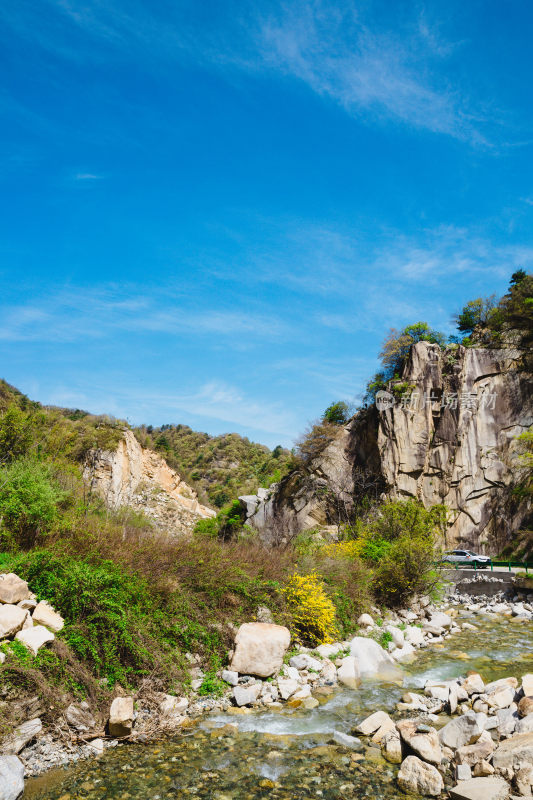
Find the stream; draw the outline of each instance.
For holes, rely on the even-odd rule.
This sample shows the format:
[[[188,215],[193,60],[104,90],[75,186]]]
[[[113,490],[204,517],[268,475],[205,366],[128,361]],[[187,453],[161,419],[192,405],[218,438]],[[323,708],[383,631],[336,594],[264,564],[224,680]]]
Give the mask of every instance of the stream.
[[[246,714],[219,713],[202,718],[198,725],[176,738],[145,745],[122,745],[106,750],[102,757],[28,781],[24,798],[39,800],[160,800],[189,797],[201,800],[254,800],[267,797],[271,800],[296,800],[352,798],[405,798],[396,785],[397,766],[382,760],[380,748],[366,746],[357,754],[333,743],[331,734],[335,731],[350,733],[357,722],[377,709],[395,712],[395,705],[407,689],[420,689],[428,679],[446,679],[460,676],[471,670],[478,670],[486,681],[533,671],[533,623],[461,611],[459,620],[473,622],[479,630],[462,632],[420,652],[415,662],[404,666],[404,685],[367,681],[357,690],[337,689],[329,697],[320,697],[320,706],[308,711],[297,709],[263,710]]]

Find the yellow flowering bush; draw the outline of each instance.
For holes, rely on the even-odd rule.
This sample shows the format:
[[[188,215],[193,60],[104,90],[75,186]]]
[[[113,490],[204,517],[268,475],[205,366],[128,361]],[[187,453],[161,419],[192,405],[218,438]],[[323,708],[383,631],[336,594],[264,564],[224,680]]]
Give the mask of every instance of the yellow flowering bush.
[[[321,555],[331,558],[342,558],[353,559],[361,557],[361,551],[366,541],[362,539],[358,539],[356,540],[350,540],[327,544],[321,549]]]
[[[314,572],[306,575],[293,574],[284,589],[286,600],[293,619],[294,626],[300,635],[315,645],[332,642],[338,635],[335,616],[335,606],[327,594],[323,582]]]

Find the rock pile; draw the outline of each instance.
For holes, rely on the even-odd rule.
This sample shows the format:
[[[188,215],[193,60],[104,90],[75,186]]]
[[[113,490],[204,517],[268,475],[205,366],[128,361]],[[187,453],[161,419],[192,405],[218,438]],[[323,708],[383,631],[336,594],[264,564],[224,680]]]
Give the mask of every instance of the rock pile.
[[[354,729],[355,734],[372,738],[372,742],[380,745],[383,757],[391,763],[401,763],[397,783],[406,791],[422,795],[439,796],[446,785],[455,800],[502,800],[510,794],[521,797],[531,797],[533,788],[533,674],[526,674],[520,679],[509,677],[485,683],[479,673],[471,672],[464,678],[446,681],[427,681],[423,693],[407,692],[397,706],[399,712],[417,712],[415,717],[394,721],[385,711],[379,711],[362,720]],[[437,729],[441,722],[439,713],[445,713],[448,721]]]
[[[55,634],[64,627],[64,619],[45,601],[37,602],[37,598],[30,591],[27,583],[14,573],[0,574],[0,639],[14,639],[20,642],[35,655],[42,646],[54,640]],[[0,662],[5,661],[5,654],[0,652]]]

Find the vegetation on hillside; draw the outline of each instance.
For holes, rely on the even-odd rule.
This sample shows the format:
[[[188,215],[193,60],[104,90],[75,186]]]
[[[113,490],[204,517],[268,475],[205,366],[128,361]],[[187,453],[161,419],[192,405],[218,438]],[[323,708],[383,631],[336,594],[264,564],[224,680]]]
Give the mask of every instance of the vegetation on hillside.
[[[217,508],[222,508],[240,495],[254,494],[260,486],[266,487],[280,480],[287,471],[291,462],[291,453],[279,445],[271,451],[266,446],[255,443],[235,433],[214,436],[194,431],[186,425],[164,425],[159,428],[144,425],[133,430],[141,445],[158,451],[180,475],[197,490],[200,498]]]
[[[197,531],[191,538],[169,539],[157,533],[148,520],[126,508],[111,512],[100,500],[86,492],[81,473],[83,452],[92,443],[103,445],[122,433],[121,422],[42,408],[3,384],[0,418],[0,570],[14,572],[26,579],[38,598],[50,601],[66,621],[52,646],[34,657],[17,642],[0,645],[8,657],[0,667],[0,681],[4,693],[38,695],[46,709],[44,718],[50,722],[73,697],[89,697],[95,707],[107,703],[114,684],[127,688],[171,691],[186,690],[190,678],[187,653],[199,653],[205,674],[203,692],[219,690],[218,670],[225,664],[235,625],[253,619],[260,605],[270,608],[276,622],[288,625],[294,635],[308,645],[353,633],[358,615],[376,601],[392,605],[407,601],[413,593],[433,588],[432,558],[435,533],[418,504],[395,504],[373,509],[373,516],[344,530],[344,546],[332,551],[324,541],[303,536],[272,552],[245,528],[236,503]],[[376,548],[384,551],[378,566],[372,554]]]

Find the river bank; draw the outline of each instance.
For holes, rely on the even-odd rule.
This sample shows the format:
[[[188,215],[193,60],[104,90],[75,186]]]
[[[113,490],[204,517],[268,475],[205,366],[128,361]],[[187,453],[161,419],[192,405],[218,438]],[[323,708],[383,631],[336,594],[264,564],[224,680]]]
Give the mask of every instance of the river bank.
[[[383,761],[379,747],[369,743],[363,753],[353,752],[333,739],[335,732],[351,736],[356,723],[374,710],[384,710],[397,717],[396,705],[407,691],[419,692],[427,680],[448,680],[464,675],[471,669],[478,669],[487,681],[533,670],[532,646],[533,626],[530,619],[511,614],[512,610],[493,612],[500,600],[462,604],[460,598],[449,603],[459,614],[454,624],[458,630],[441,638],[431,634],[432,645],[419,648],[414,663],[402,665],[403,681],[395,682],[364,679],[358,689],[313,686],[311,694],[317,701],[316,707],[308,708],[299,703],[238,708],[227,698],[216,700],[212,714],[195,716],[194,702],[187,716],[187,725],[169,739],[145,743],[141,748],[122,743],[112,746],[98,759],[27,782],[26,792],[32,796],[56,800],[72,786],[76,797],[121,797],[125,791],[133,798],[149,798],[164,790],[163,796],[174,796],[170,791],[186,791],[199,797],[259,797],[276,789],[283,798],[289,784],[291,797],[308,797],[306,786],[314,788],[313,796],[336,797],[343,782],[355,784],[350,796],[361,796],[368,789],[388,797],[396,797],[396,768]],[[252,770],[255,781],[242,775],[243,762]],[[279,784],[278,788],[261,784],[261,780]],[[487,650],[489,640],[498,645]],[[319,783],[308,782],[313,778],[321,778]],[[107,786],[105,796],[98,787]],[[216,783],[216,795],[209,794]]]

